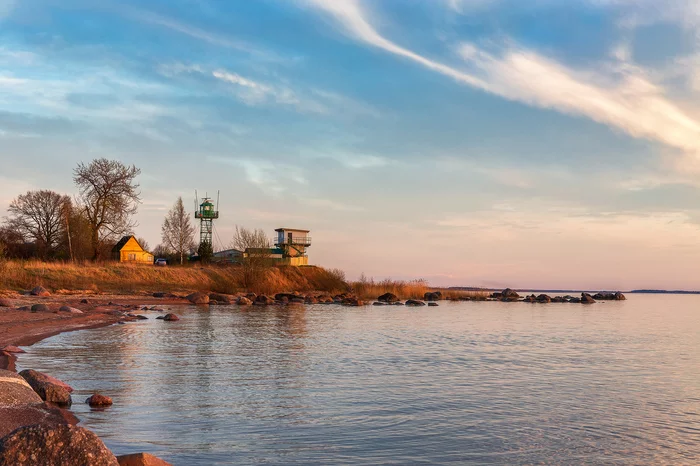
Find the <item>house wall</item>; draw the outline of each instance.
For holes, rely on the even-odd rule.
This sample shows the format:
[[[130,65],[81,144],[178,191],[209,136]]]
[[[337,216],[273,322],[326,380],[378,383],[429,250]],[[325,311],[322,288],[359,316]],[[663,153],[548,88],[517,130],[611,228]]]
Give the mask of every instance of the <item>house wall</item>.
[[[142,263],[148,263],[153,264],[154,259],[153,255],[143,250],[135,239],[131,238],[122,248],[119,253],[119,262]]]

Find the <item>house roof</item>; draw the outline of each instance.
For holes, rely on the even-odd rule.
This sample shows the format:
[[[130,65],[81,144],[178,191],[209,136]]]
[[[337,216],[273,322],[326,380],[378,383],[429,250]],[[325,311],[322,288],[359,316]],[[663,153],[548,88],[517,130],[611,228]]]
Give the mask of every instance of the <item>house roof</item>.
[[[309,230],[300,229],[292,228],[279,228],[274,231],[278,232],[287,231],[292,231],[308,233],[311,231]]]
[[[122,237],[120,241],[112,248],[112,252],[120,252],[121,250],[131,238],[134,238],[134,241],[138,244],[141,249],[145,251],[138,241],[135,237],[134,235],[129,235]]]

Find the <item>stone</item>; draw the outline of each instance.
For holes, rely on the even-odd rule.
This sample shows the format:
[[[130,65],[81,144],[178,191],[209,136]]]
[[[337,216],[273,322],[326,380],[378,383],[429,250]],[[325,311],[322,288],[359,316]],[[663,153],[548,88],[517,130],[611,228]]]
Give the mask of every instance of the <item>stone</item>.
[[[136,454],[131,454],[119,456],[117,458],[119,466],[172,466],[171,464],[153,455],[146,453],[134,453]]]
[[[110,406],[114,403],[110,397],[97,393],[86,399],[87,404],[92,407],[99,407]]]
[[[83,314],[83,311],[79,310],[79,309],[64,305],[59,308],[59,312],[64,312],[74,314]]]
[[[27,466],[43,465],[50,466],[56,465],[87,466],[118,466],[118,461],[114,455],[94,433],[82,427],[66,425],[51,426],[42,425],[20,427],[0,440],[0,465]]]
[[[289,302],[292,304],[303,304],[305,303],[305,299],[301,297],[295,297],[297,298],[292,298]]]
[[[210,293],[209,296],[210,301],[215,301],[219,304],[232,304],[231,298],[228,296],[223,294],[215,293]]]
[[[501,298],[506,299],[516,299],[520,298],[519,294],[513,290],[509,288],[507,288],[501,292]]]
[[[20,427],[39,424],[46,425],[76,425],[79,421],[70,411],[53,406],[43,402],[38,403],[24,404],[9,406],[4,406],[0,405],[0,439]]]
[[[536,298],[538,303],[551,303],[552,299],[548,295],[544,294],[541,294]]]
[[[392,293],[388,292],[384,294],[383,294],[377,298],[377,301],[385,303],[393,303],[399,301],[399,297]]]
[[[209,296],[206,294],[198,292],[196,292],[187,296],[186,299],[192,303],[197,305],[208,304],[210,300]]]
[[[41,286],[37,286],[30,291],[30,295],[35,296],[40,296],[44,297],[49,296],[52,294],[50,292]]]
[[[236,304],[241,305],[247,305],[245,306],[251,305],[253,304],[251,300],[246,297],[241,297],[237,300]]]
[[[255,305],[273,305],[277,302],[274,299],[268,296],[264,295],[260,295],[255,298],[255,299],[253,303]]]
[[[0,307],[4,307],[9,308],[13,307],[13,306],[12,302],[8,299],[4,298],[0,298]]]
[[[408,306],[425,306],[426,304],[425,302],[418,300],[410,299],[406,301],[405,305]]]
[[[62,406],[70,406],[72,402],[70,394],[73,390],[70,386],[55,378],[34,370],[28,369],[20,372],[19,375],[23,377],[39,396],[45,401],[53,403]]]
[[[439,306],[439,304],[435,302],[428,302],[428,306],[435,307]]]
[[[596,302],[589,293],[582,293],[580,302],[583,304],[592,304]]]
[[[373,306],[385,306],[390,305],[389,303],[380,301],[377,301],[373,303]]]
[[[157,316],[156,319],[159,320],[164,320],[165,316]]]
[[[164,321],[179,321],[180,319],[176,314],[170,313],[168,314],[166,314],[163,318]]]
[[[35,304],[31,306],[31,312],[48,312],[50,311],[47,305],[43,304]]]
[[[314,304],[318,304],[319,302],[318,298],[311,296],[309,296],[304,299],[304,303],[307,304],[311,305]]]
[[[20,348],[16,346],[15,346],[10,345],[6,346],[0,350],[9,353],[16,353],[20,354],[21,353],[25,353],[25,351]]]
[[[43,400],[41,398],[24,378],[14,372],[5,370],[0,370],[0,407],[5,407],[19,405],[41,404]]]
[[[80,303],[83,304],[89,304],[89,300],[87,299],[81,299]]]
[[[438,291],[439,292],[426,292],[424,295],[424,300],[427,301],[439,301],[442,297],[442,293]]]
[[[364,302],[361,300],[355,297],[345,297],[347,298],[343,299],[342,304],[346,306],[351,306],[355,307],[364,306]]]
[[[615,296],[615,300],[626,300],[626,298],[624,294],[620,292],[617,292],[613,295]]]
[[[171,293],[161,292],[154,292],[152,296],[156,298],[174,298],[177,296]]]

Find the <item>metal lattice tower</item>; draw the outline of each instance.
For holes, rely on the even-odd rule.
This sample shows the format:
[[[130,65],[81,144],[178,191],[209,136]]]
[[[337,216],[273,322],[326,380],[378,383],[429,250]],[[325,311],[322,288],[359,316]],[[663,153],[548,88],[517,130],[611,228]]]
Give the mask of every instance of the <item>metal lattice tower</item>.
[[[200,245],[207,243],[211,249],[213,247],[213,220],[218,218],[219,214],[218,210],[215,210],[215,206],[208,197],[204,197],[201,204],[199,206],[199,210],[195,212],[195,218],[200,220]]]

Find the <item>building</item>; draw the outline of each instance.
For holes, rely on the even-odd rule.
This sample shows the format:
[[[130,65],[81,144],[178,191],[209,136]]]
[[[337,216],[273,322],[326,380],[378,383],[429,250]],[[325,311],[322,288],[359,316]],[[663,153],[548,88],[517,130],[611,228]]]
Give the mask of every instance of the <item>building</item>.
[[[238,263],[242,260],[244,253],[236,249],[229,249],[213,253],[213,262],[219,262]]]
[[[114,260],[126,263],[131,263],[154,264],[154,256],[148,252],[144,250],[133,235],[125,236],[112,248],[112,256]]]
[[[299,266],[308,265],[308,260],[307,249],[311,244],[310,230],[286,228],[276,228],[277,236],[275,246],[281,251],[282,256],[278,263],[286,265]]]

